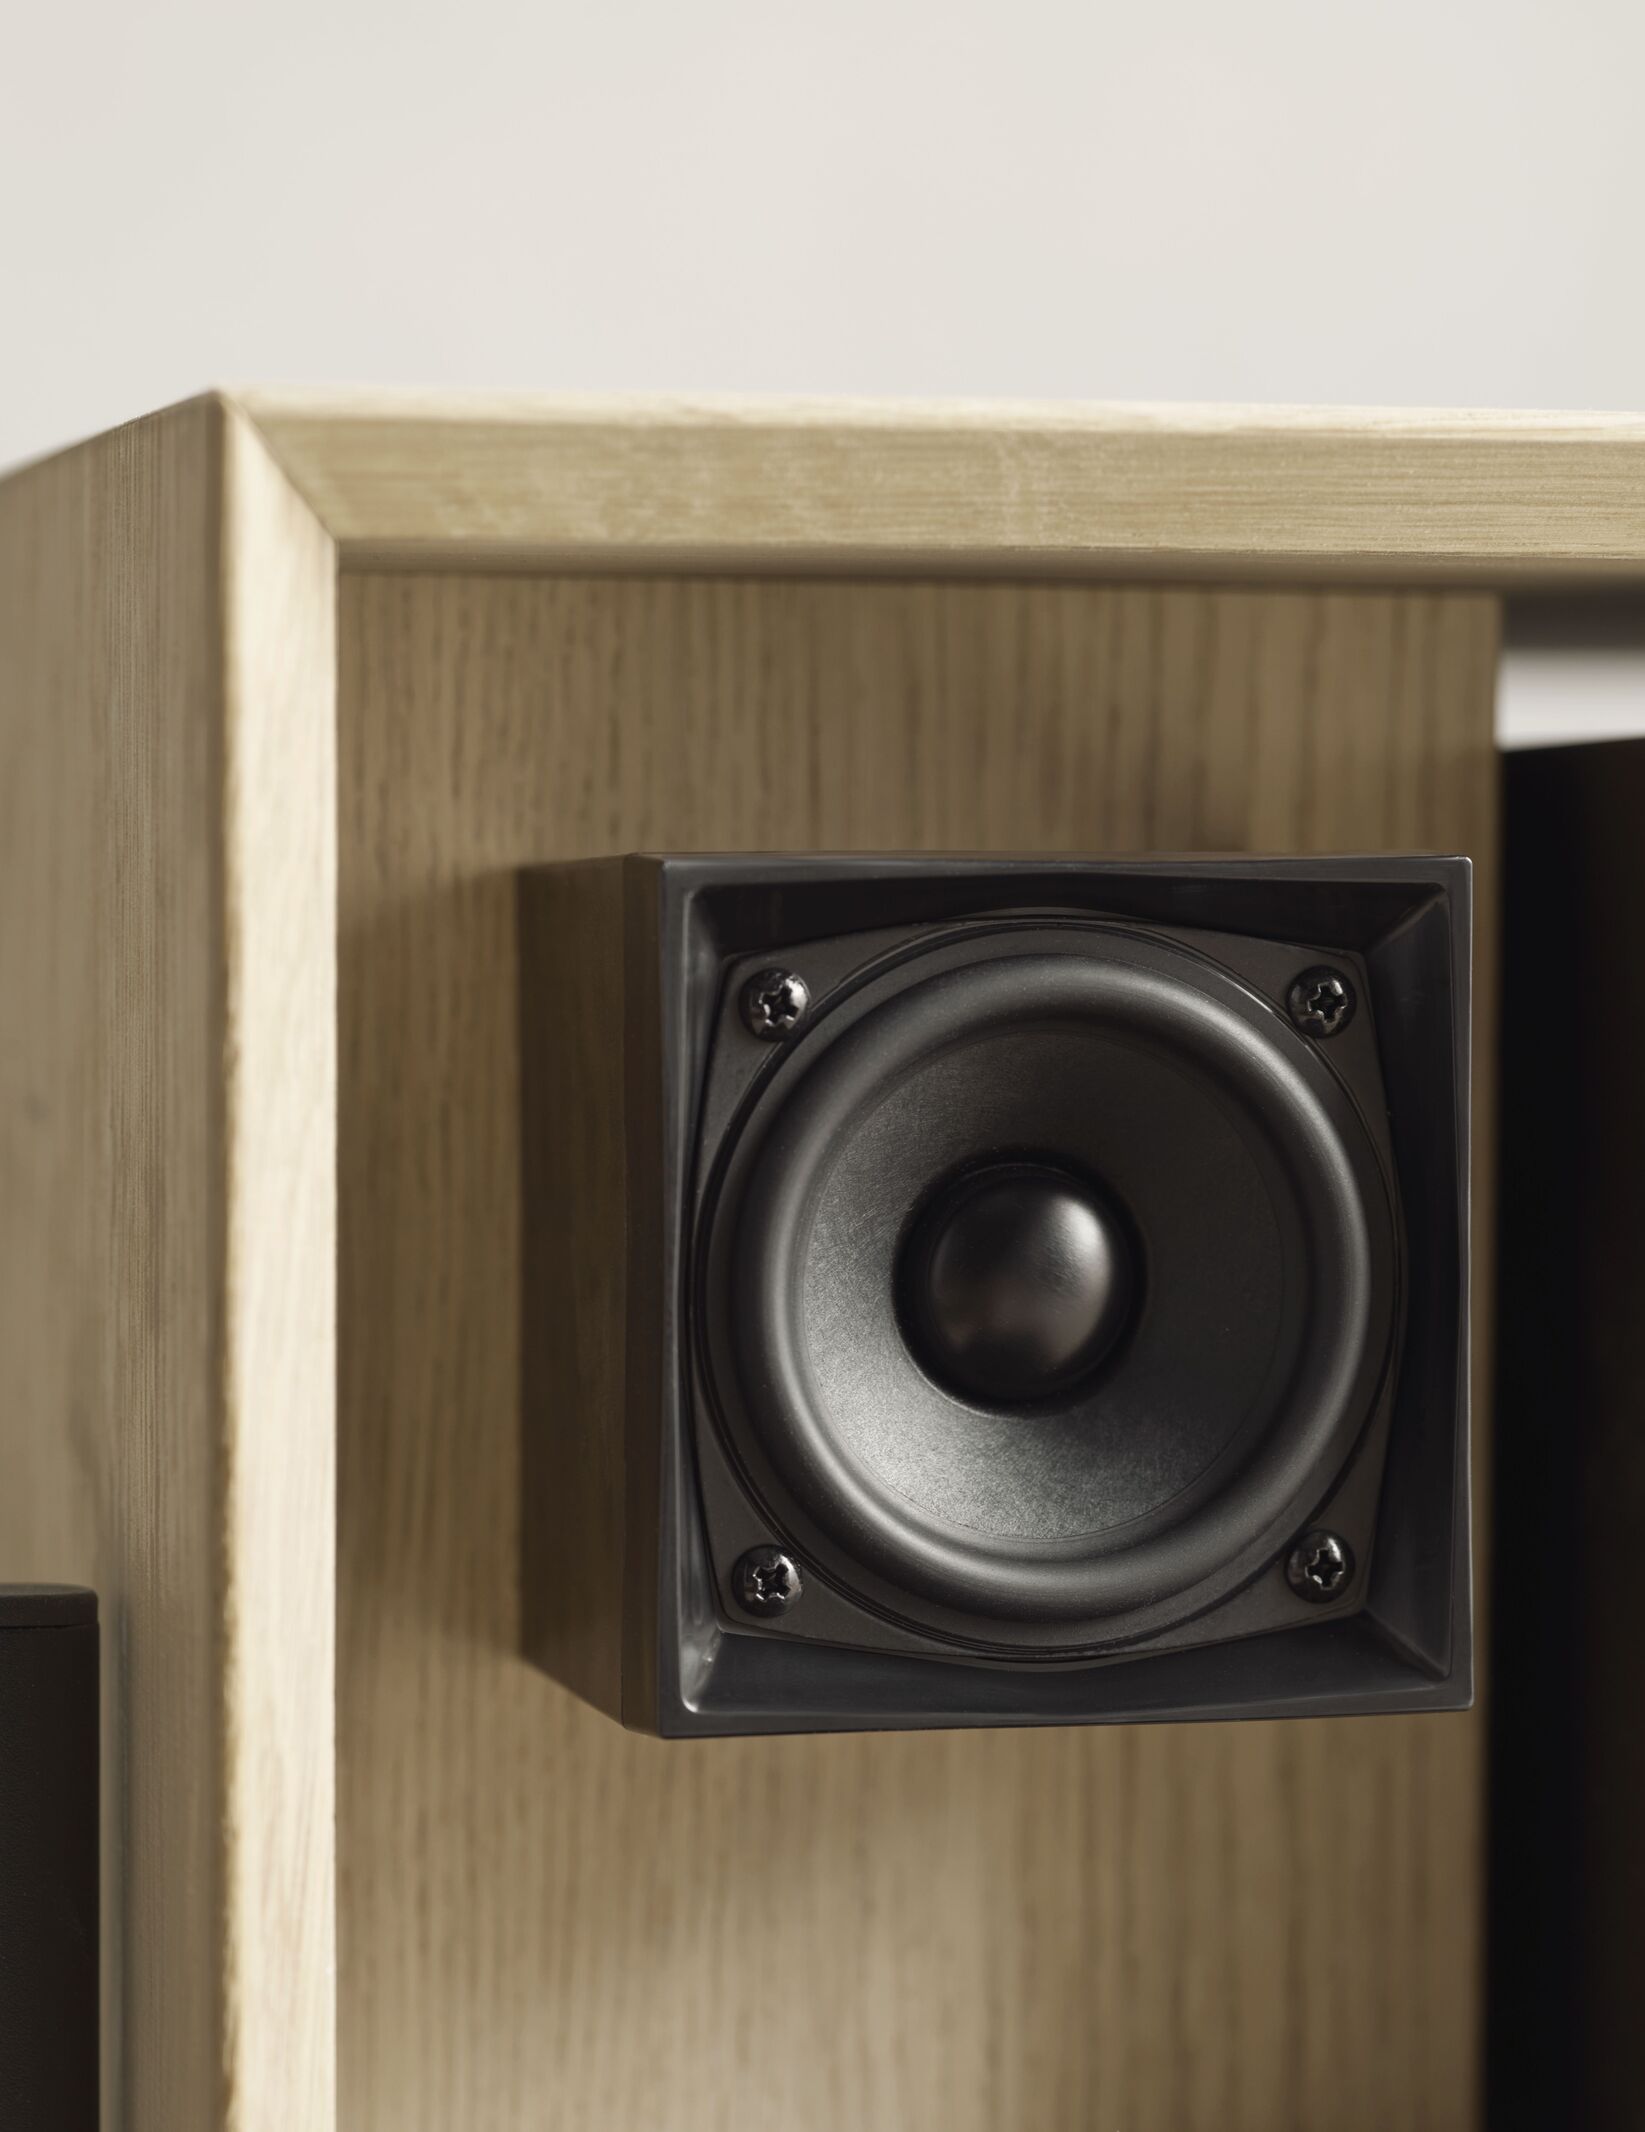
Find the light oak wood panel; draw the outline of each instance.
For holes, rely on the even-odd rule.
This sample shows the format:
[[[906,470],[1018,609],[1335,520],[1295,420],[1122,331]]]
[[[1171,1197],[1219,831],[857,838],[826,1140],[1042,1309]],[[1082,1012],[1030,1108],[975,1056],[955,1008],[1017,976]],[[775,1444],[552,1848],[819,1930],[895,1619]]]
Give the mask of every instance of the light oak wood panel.
[[[955,2132],[1409,2127],[1454,2132],[1478,2122],[1480,1729],[1475,1718],[673,1744],[627,1736],[530,1670],[518,1656],[519,1148],[512,869],[522,862],[636,848],[1462,848],[1475,854],[1488,971],[1496,838],[1491,728],[1497,613],[1491,598],[893,583],[584,581],[359,575],[342,580],[340,625],[339,1602],[340,2088],[349,2132],[631,2132],[773,2122],[800,2132]]]
[[[1191,577],[1403,583],[1450,579],[1489,585],[1645,580],[1645,420],[1642,416],[1050,404],[461,396],[253,389],[236,395],[351,564],[646,570]]]
[[[0,1555],[9,1578],[80,1579],[99,1589],[104,1627],[104,1970],[106,2119],[132,2132],[329,2132],[334,2101],[332,1851],[334,887],[333,563],[330,545],[244,420],[203,401],[32,468],[0,487],[0,1001]]]

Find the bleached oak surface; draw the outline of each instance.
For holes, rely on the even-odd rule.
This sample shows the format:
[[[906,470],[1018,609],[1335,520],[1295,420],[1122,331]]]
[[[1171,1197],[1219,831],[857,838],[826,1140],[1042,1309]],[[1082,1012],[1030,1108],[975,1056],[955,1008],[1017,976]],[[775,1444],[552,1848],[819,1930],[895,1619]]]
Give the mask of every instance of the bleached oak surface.
[[[85,1580],[101,1593],[104,1664],[105,2045],[107,2122],[143,2132],[329,2132],[334,2120],[333,1832],[335,812],[331,545],[247,424],[210,402],[129,427],[0,485],[0,1554],[7,1577]]]

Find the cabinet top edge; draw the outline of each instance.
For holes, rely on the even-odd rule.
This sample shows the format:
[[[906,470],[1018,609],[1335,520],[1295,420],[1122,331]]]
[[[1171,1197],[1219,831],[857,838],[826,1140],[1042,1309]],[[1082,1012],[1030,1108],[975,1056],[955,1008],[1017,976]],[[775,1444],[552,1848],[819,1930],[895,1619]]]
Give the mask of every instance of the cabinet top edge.
[[[224,420],[249,426],[334,542],[342,568],[503,569],[682,574],[978,575],[1472,585],[1484,590],[1645,584],[1645,414],[1092,403],[485,394],[247,386],[203,396]]]

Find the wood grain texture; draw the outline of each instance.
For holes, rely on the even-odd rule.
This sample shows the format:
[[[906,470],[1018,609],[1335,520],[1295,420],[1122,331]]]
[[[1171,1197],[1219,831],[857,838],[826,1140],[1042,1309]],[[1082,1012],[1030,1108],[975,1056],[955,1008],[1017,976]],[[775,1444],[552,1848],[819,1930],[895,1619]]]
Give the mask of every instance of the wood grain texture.
[[[236,396],[351,564],[493,567],[1182,578],[1544,584],[1645,580],[1645,417],[1125,406],[462,397],[253,390]]]
[[[9,1577],[81,1580],[99,1589],[103,1621],[105,2086],[115,2124],[209,2123],[217,2076],[216,1916],[219,1856],[209,1809],[173,1785],[213,1787],[217,1655],[210,1592],[215,1540],[209,1438],[219,1340],[214,1258],[221,1100],[211,1056],[220,1011],[215,685],[216,424],[210,413],[186,409],[22,475],[0,491],[0,808],[0,992],[7,1020],[0,1050],[0,1448],[0,1541]]]
[[[250,430],[199,402],[29,470],[0,487],[0,1195],[0,1547],[9,1577],[81,1579],[100,1590],[104,1626],[106,2122],[137,2132],[330,2132],[334,2061],[327,1960],[331,1943],[332,1177],[333,799],[330,548]]]
[[[533,1672],[518,1654],[519,1177],[514,879],[520,863],[635,848],[1261,849],[1442,845],[1475,855],[1488,977],[1496,841],[1491,727],[1497,612],[1490,598],[899,583],[583,581],[366,575],[343,578],[340,631],[339,1588],[340,2098],[348,2132],[631,2132],[773,2122],[800,2132],[953,2132],[1410,2127],[1455,2132],[1478,2123],[1480,1730],[1475,1718],[664,1744],[627,1735]]]

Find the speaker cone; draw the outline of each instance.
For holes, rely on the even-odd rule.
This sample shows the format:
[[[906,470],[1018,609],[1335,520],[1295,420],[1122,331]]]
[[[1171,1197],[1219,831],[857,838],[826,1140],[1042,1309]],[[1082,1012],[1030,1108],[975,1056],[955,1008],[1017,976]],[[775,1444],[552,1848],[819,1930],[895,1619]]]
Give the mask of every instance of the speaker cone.
[[[822,1576],[861,1605],[955,1645],[1024,1657],[1097,1653],[1205,1608],[1266,1566],[1323,1499],[1370,1413],[1390,1359],[1396,1316],[1395,1217],[1386,1176],[1353,1103],[1314,1045],[1232,972],[1180,942],[1111,924],[1027,921],[959,928],[839,993],[775,1063],[737,1123],[705,1206],[700,1307],[704,1375],[719,1429],[748,1486]]]

